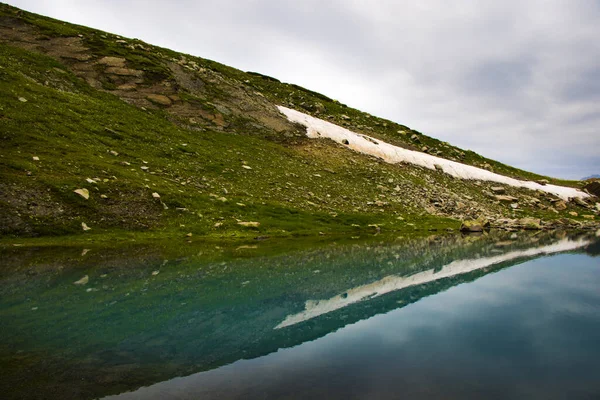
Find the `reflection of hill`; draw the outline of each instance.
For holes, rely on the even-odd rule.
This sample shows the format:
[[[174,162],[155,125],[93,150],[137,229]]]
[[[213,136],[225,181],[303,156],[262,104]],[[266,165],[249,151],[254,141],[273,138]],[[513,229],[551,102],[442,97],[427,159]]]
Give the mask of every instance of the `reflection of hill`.
[[[440,237],[418,240],[332,245],[271,256],[235,258],[186,254],[185,259],[170,253],[168,262],[155,251],[142,264],[128,258],[126,253],[86,266],[63,260],[55,262],[70,267],[37,270],[33,267],[21,268],[0,278],[0,316],[3,322],[3,342],[0,346],[1,387],[10,387],[15,398],[36,398],[48,384],[45,377],[51,376],[57,398],[91,398],[129,390],[175,377],[210,369],[242,359],[253,358],[323,336],[348,324],[391,310],[519,261],[548,252],[569,250],[587,243],[584,239],[556,240],[551,237],[525,237],[517,241],[499,241],[498,237],[476,237]],[[283,329],[272,329],[290,316],[305,312],[309,299],[336,299],[340,293],[347,293],[346,299],[370,296],[370,301],[356,301]],[[84,275],[90,276],[85,288],[72,284]],[[118,268],[120,256],[127,265],[126,269]],[[27,385],[19,385],[26,373]]]
[[[277,329],[287,327],[319,316],[339,309],[360,301],[366,301],[385,294],[412,286],[416,286],[451,277],[466,274],[473,271],[500,264],[528,257],[532,257],[577,249],[589,244],[588,240],[583,239],[575,240],[563,239],[557,243],[537,248],[515,251],[495,256],[472,259],[456,260],[438,270],[432,269],[406,276],[388,276],[378,281],[365,285],[353,288],[341,294],[326,300],[310,300],[306,302],[305,310],[299,313],[287,316],[285,320],[275,327]]]

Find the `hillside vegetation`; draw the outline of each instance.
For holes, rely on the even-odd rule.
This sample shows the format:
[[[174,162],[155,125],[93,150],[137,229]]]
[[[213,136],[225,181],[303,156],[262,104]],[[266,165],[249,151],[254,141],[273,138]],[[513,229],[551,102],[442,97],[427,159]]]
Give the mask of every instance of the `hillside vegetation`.
[[[100,238],[134,234],[139,237],[176,236],[259,237],[269,235],[309,234],[393,230],[412,231],[458,229],[462,219],[486,218],[499,227],[524,227],[517,221],[525,217],[536,218],[525,225],[538,228],[593,227],[598,210],[594,201],[565,202],[544,193],[495,185],[488,182],[456,180],[443,173],[405,164],[392,166],[378,159],[353,152],[331,141],[307,139],[304,128],[289,122],[275,107],[284,105],[396,145],[468,164],[520,179],[545,180],[555,184],[577,187],[582,183],[561,181],[522,171],[457,148],[402,125],[360,112],[324,95],[253,72],[245,72],[211,61],[84,27],[68,24],[0,4],[0,235],[6,237],[78,235]]]

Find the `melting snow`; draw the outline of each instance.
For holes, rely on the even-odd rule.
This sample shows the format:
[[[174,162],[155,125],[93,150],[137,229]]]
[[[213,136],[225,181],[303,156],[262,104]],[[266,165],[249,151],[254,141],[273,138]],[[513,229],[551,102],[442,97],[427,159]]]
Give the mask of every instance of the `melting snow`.
[[[534,190],[538,190],[553,194],[565,200],[571,197],[588,197],[588,195],[578,189],[553,185],[544,185],[531,181],[524,181],[497,174],[483,169],[423,153],[402,148],[365,135],[359,134],[334,124],[282,106],[277,107],[291,122],[299,123],[307,127],[307,136],[311,138],[329,138],[339,143],[344,143],[353,150],[378,157],[389,163],[409,163],[430,169],[440,168],[446,173],[456,178],[465,179],[491,181],[517,187],[528,188]]]

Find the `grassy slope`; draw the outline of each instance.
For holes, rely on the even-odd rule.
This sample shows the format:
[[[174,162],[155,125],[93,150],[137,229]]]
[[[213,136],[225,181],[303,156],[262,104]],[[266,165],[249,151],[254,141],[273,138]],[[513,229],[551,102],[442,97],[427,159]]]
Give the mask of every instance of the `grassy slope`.
[[[232,236],[372,230],[368,225],[378,224],[390,229],[426,230],[457,226],[457,222],[425,213],[422,206],[402,197],[404,190],[419,188],[423,197],[433,189],[443,187],[468,196],[483,204],[487,201],[476,186],[450,179],[442,174],[410,167],[390,166],[368,157],[352,154],[328,143],[316,143],[300,137],[298,129],[290,140],[276,131],[262,130],[260,135],[247,134],[247,120],[231,118],[227,129],[190,129],[166,109],[135,107],[108,93],[114,86],[110,80],[102,80],[103,92],[92,88],[66,65],[49,56],[4,44],[0,46],[0,115],[2,148],[0,163],[0,215],[1,234],[34,236],[81,233],[81,222],[87,223],[93,231],[117,235],[124,230],[144,231],[149,236],[193,233],[203,235]],[[231,83],[243,85],[277,104],[289,105],[405,147],[418,147],[411,135],[418,135],[419,147],[425,145],[444,156],[475,165],[487,163],[497,172],[528,179],[541,178],[483,158],[471,152],[465,152],[397,124],[364,114],[317,93],[255,73],[247,73],[207,60],[185,55],[188,61],[196,63],[230,85],[205,85],[204,100],[181,88],[178,93],[186,103],[229,100]],[[96,58],[107,55],[127,58],[128,67],[144,70],[144,86],[175,81],[165,61],[184,56],[131,39],[129,48],[118,45],[116,36],[25,12],[0,4],[0,17],[26,23],[37,31],[36,41],[41,42],[59,37],[83,37],[83,42]],[[72,191],[78,188],[88,188],[92,196],[86,201]],[[238,221],[260,221],[260,228],[244,228]],[[402,192],[389,195],[389,188],[399,184]],[[534,216],[553,217],[536,209]],[[160,193],[160,200],[151,197],[153,192]]]

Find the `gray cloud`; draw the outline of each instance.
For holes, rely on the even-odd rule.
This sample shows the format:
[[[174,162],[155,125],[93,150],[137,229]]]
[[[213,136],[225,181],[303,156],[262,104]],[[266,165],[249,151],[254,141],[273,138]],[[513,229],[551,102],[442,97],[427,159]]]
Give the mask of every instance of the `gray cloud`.
[[[353,106],[407,125],[431,135],[518,167],[566,178],[575,178],[600,172],[600,158],[596,155],[600,145],[600,38],[600,2],[592,0],[470,1],[447,2],[440,0],[417,2],[382,0],[375,2],[364,0],[308,0],[300,2],[267,0],[173,1],[144,1],[12,0],[11,4],[39,13],[121,34],[214,60],[245,70],[257,71],[319,91]]]

